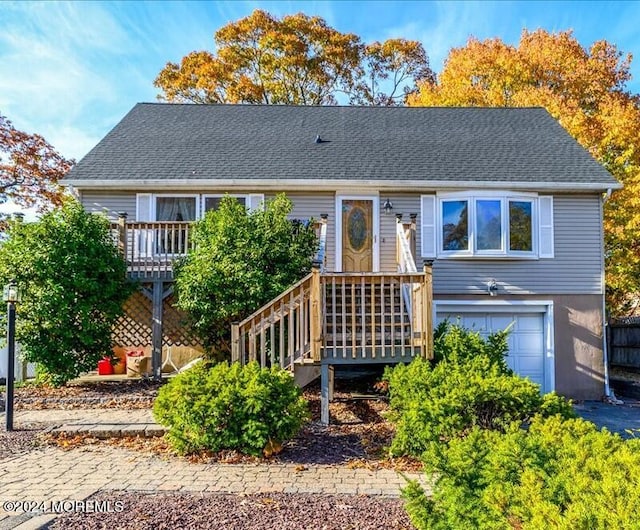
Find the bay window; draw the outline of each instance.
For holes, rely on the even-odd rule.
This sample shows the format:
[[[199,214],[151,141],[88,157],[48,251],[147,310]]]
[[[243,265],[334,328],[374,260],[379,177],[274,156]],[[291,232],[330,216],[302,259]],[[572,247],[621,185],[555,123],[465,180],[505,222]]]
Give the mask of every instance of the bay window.
[[[457,192],[422,196],[422,257],[477,257],[542,258],[553,257],[553,240],[552,197],[526,193],[518,194],[506,192]]]

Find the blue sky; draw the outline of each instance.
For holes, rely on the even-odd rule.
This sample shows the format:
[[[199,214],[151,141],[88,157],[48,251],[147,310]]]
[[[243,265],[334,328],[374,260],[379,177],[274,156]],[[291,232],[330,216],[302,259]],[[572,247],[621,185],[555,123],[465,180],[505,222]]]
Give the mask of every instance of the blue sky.
[[[464,45],[470,35],[480,38],[499,37],[509,43],[517,44],[522,28],[533,30],[541,27],[551,31],[570,29],[585,47],[602,38],[614,43],[624,52],[631,52],[636,58],[632,66],[634,79],[628,87],[635,93],[640,92],[640,2],[422,2],[418,1],[370,2],[123,2],[0,2],[0,111],[20,129],[41,134],[65,156],[79,159],[101,139],[137,101],[155,101],[157,93],[152,81],[167,61],[176,61],[192,50],[213,49],[213,34],[215,30],[260,8],[279,16],[299,12],[321,16],[339,31],[357,33],[365,42],[400,37],[420,40],[427,51],[433,69],[438,73],[450,48]]]

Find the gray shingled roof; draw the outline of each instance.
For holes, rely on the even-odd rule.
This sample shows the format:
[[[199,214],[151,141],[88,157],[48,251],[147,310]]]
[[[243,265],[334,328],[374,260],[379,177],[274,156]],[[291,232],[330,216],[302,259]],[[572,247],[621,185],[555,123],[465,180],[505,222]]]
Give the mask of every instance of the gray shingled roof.
[[[616,184],[612,176],[569,136],[563,128],[542,108],[427,108],[385,107],[205,105],[142,103],[136,105],[110,133],[82,159],[66,178],[71,181],[166,179],[292,179],[409,180],[459,182],[533,182]],[[317,134],[323,143],[314,143]]]

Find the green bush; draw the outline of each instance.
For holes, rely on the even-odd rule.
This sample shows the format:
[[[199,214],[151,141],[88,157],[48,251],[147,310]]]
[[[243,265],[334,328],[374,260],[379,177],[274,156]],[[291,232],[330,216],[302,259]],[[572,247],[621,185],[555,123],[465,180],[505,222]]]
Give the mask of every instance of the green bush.
[[[175,267],[178,307],[188,313],[193,327],[203,344],[218,358],[228,358],[230,353],[230,337],[231,323],[243,319],[305,276],[310,270],[317,243],[314,228],[309,224],[292,222],[288,217],[293,207],[293,203],[282,194],[266,203],[264,210],[247,211],[236,199],[225,195],[218,209],[207,213],[204,219],[196,223],[194,229],[195,248]]]
[[[170,443],[179,453],[184,454],[204,450],[216,452],[226,449],[233,449],[247,454],[260,455],[267,446],[277,446],[295,435],[308,417],[308,406],[290,373],[279,368],[261,369],[255,361],[247,365],[221,363],[211,368],[201,363],[177,376],[160,389],[153,410],[156,421],[170,428],[167,436]]]
[[[136,287],[126,279],[126,265],[114,244],[107,217],[86,212],[77,201],[68,201],[62,208],[43,215],[37,223],[13,223],[0,247],[0,286],[13,278],[23,291],[23,300],[17,307],[16,339],[21,343],[25,360],[38,363],[45,369],[54,385],[62,385],[85,371],[93,370],[101,358],[112,353],[112,327],[123,311],[123,304]]]
[[[437,477],[430,499],[417,483],[413,482],[403,491],[407,510],[415,526],[420,530],[505,529],[637,529],[640,510],[640,440],[634,439],[626,441],[581,419],[564,420],[559,416],[545,418],[536,415],[527,431],[514,422],[505,432],[485,430],[475,427],[463,438],[452,439],[448,444],[432,444],[424,456],[426,470]]]
[[[389,384],[391,419],[396,425],[396,433],[391,446],[391,454],[421,456],[432,442],[442,443],[463,435],[474,427],[502,430],[513,421],[525,422],[538,412],[544,415],[561,414],[565,417],[573,417],[574,413],[569,403],[553,393],[542,396],[537,385],[514,374],[507,366],[504,358],[507,352],[506,333],[500,332],[485,339],[479,334],[456,326],[440,327],[434,342],[437,361],[433,365],[429,360],[417,359],[408,365],[399,365],[385,373],[385,377]]]

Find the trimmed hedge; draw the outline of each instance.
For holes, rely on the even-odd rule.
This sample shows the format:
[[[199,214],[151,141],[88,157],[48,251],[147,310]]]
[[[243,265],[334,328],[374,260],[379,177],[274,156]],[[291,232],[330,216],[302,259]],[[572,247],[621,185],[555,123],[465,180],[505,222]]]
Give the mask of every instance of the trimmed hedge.
[[[451,439],[448,444],[432,444],[424,456],[425,469],[436,477],[433,495],[430,499],[415,481],[403,491],[407,510],[415,526],[421,530],[439,530],[560,529],[565,530],[618,529],[639,529],[638,514],[640,510],[640,439],[626,440],[605,430],[600,431],[590,422],[581,419],[563,420],[559,415],[547,419],[536,415],[527,431],[514,422],[504,433],[473,427],[465,438]]]
[[[255,362],[242,367],[237,363],[230,365],[225,362],[210,368],[203,362],[174,378],[160,390],[153,409],[154,416],[159,423],[169,427],[167,438],[172,447],[181,454],[191,453],[203,450],[216,452],[227,449],[235,450],[256,456],[269,451],[296,435],[308,417],[308,406],[290,373],[279,368],[263,369]]]
[[[507,351],[507,333],[502,332],[491,335],[485,339],[479,333],[466,330],[458,326],[443,325],[438,328],[435,340],[435,363],[419,358],[408,365],[399,365],[385,373],[385,377],[389,384],[391,419],[396,425],[396,434],[391,446],[391,454],[419,456],[434,442],[441,443],[464,435],[474,427],[503,431],[512,421],[527,422],[536,414],[548,415],[559,414],[567,418],[576,416],[570,404],[554,393],[541,396],[539,386],[514,374],[504,361]]]

